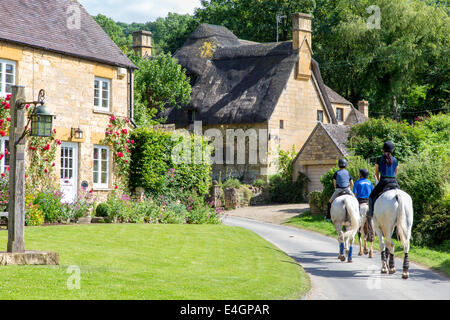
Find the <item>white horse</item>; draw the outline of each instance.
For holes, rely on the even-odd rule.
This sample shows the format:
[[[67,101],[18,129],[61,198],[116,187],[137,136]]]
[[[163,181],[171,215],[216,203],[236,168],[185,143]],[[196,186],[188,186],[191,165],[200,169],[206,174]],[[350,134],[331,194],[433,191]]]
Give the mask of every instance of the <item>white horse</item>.
[[[392,235],[395,227],[397,227],[397,233],[399,236],[405,252],[403,266],[403,271],[402,278],[406,280],[409,276],[409,265],[408,254],[410,246],[411,230],[413,223],[413,207],[411,197],[405,192],[399,189],[395,189],[384,192],[376,201],[374,208],[374,226],[379,238],[382,263],[382,268],[381,273],[387,273],[387,254],[389,254],[389,274],[395,273],[394,252],[394,244],[392,240]],[[386,246],[384,242],[385,238]]]
[[[373,240],[374,236],[373,231],[371,236],[370,233],[369,235],[370,229],[368,225],[367,214],[369,207],[367,203],[361,203],[359,206],[359,210],[361,218],[361,224],[360,229],[358,233],[358,240],[360,248],[358,255],[361,256],[364,254],[369,254],[369,258],[373,258]],[[361,242],[361,237],[362,237],[364,246],[364,250],[363,252],[363,247]],[[367,243],[368,245],[369,243],[369,249],[368,247]],[[369,241],[370,238],[372,241]]]
[[[330,212],[332,221],[338,234],[339,250],[339,254],[338,258],[342,261],[345,261],[344,248],[348,256],[348,262],[352,262],[353,243],[355,235],[360,226],[359,204],[356,198],[350,195],[343,195],[338,197],[333,201]],[[348,221],[346,221],[346,210],[348,214]],[[346,227],[346,231],[342,231],[342,227]]]

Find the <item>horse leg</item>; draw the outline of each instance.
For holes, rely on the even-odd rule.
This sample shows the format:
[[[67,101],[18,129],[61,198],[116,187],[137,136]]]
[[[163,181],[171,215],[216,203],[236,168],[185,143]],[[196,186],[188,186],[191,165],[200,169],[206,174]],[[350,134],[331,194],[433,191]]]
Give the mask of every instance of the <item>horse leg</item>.
[[[381,260],[382,262],[381,273],[387,273],[387,268],[385,246],[383,239],[383,238],[382,234],[379,234],[379,242],[381,253]]]
[[[391,236],[390,236],[386,238],[387,249],[387,253],[386,257],[389,256],[389,274],[394,274],[396,270],[395,270],[394,251],[394,245]]]
[[[354,261],[352,261],[353,245],[355,234],[353,234],[350,239],[349,241],[350,243],[348,255],[348,263],[352,263]]]
[[[366,229],[366,225],[367,221],[366,220],[362,227],[363,233],[364,249],[364,254],[366,255],[368,254],[367,241],[368,233]]]
[[[408,243],[405,245],[404,250],[405,251],[403,265],[403,270],[402,277],[403,279],[407,279],[409,276],[409,260],[408,256],[409,248],[410,245],[408,240]]]
[[[342,229],[340,224],[335,224],[335,228],[337,232],[338,236],[339,250],[339,254],[338,259],[342,260],[340,261],[345,261],[344,248],[344,238]]]
[[[362,248],[361,238],[362,232],[360,231],[362,230],[358,231],[358,240],[360,249],[358,254],[360,257],[363,253]],[[364,238],[363,239],[364,241]]]
[[[373,242],[369,242],[369,258],[373,258]]]

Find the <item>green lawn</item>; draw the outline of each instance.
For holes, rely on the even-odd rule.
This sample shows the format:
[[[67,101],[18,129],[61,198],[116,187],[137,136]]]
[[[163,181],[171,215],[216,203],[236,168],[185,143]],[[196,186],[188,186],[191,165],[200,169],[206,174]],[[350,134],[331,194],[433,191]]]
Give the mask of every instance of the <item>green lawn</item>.
[[[436,248],[418,247],[411,245],[409,256],[410,260],[424,265],[442,272],[448,276],[450,276],[450,255],[448,247]],[[336,231],[333,224],[324,220],[323,215],[311,215],[309,211],[304,213],[300,217],[295,217],[286,222],[287,225],[293,226],[318,232],[331,237],[336,238],[337,236]],[[394,239],[395,247],[395,255],[403,258],[403,248],[399,241]],[[374,245],[375,249],[379,250],[379,246],[378,237],[375,238]],[[356,235],[355,240],[359,249]]]
[[[44,227],[26,227],[26,250],[36,250],[57,251],[60,255],[60,266],[0,266],[0,299],[300,299],[310,288],[310,281],[303,269],[288,256],[255,234],[242,228],[219,225],[184,225],[116,224],[106,225],[79,225]],[[66,270],[73,265],[79,266],[81,271],[81,290],[68,290],[67,281],[70,275]],[[6,248],[7,232],[0,231],[0,246]]]

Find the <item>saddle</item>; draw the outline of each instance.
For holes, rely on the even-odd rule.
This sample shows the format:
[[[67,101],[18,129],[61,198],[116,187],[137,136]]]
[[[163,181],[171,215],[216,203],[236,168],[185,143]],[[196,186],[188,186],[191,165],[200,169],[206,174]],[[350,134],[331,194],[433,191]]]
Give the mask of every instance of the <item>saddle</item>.
[[[347,190],[349,189],[345,189],[343,190],[339,193],[338,194],[336,198],[344,195],[352,195],[351,191]]]
[[[396,189],[400,189],[400,187],[397,182],[393,182],[386,184],[386,185],[380,193],[379,196],[386,192],[390,190]]]

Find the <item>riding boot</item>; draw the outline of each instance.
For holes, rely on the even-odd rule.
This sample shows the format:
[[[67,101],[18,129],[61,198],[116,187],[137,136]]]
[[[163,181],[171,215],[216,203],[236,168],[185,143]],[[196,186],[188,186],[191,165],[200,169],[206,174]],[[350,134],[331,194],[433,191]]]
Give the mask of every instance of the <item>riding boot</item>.
[[[369,209],[366,215],[368,217],[373,217],[373,202],[372,198],[369,198],[369,203],[368,205]]]
[[[331,220],[331,203],[328,202],[327,207],[327,209],[326,220],[329,221]]]

